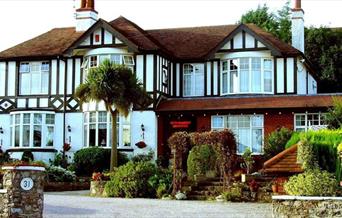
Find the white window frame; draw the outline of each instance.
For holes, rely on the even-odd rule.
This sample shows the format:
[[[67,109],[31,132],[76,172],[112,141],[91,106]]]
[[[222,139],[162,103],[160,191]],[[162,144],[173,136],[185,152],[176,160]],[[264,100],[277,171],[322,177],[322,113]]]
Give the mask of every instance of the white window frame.
[[[242,155],[243,154],[238,151],[239,142],[238,141],[238,137],[235,131],[233,130],[238,130],[238,128],[230,128],[229,125],[229,120],[228,122],[229,117],[249,117],[249,120],[250,124],[248,128],[249,128],[249,138],[250,142],[249,143],[249,147],[252,152],[253,155],[263,155],[264,153],[264,133],[265,125],[264,127],[265,119],[264,115],[260,114],[256,114],[250,115],[251,114],[247,114],[245,115],[215,115],[211,116],[211,130],[213,131],[217,131],[225,129],[231,129],[236,135],[237,148],[236,149],[238,155]],[[260,147],[261,152],[253,152],[252,145],[253,147],[253,130],[256,129],[261,129],[262,131],[262,138],[261,149]],[[215,117],[219,117],[223,118],[223,126],[219,127],[216,127],[212,124],[214,124],[214,118],[217,118]],[[262,121],[262,126],[254,126],[253,123],[253,117],[258,117],[258,116],[262,117],[263,123]]]
[[[84,147],[99,147],[110,148],[111,146],[111,117],[110,113],[104,111],[88,111],[83,113],[83,133]],[[118,133],[117,138],[118,141],[117,146],[118,148],[122,147],[127,148],[127,147],[131,147],[131,127],[130,120],[129,124],[125,123],[126,120],[123,116],[119,115],[117,117],[117,129]],[[106,141],[106,146],[103,146],[99,145],[98,139],[99,129],[99,124],[103,124],[106,123],[107,136]],[[130,145],[126,146],[125,147],[123,136],[123,132],[126,127],[129,126],[130,136]],[[91,124],[95,124],[95,145],[90,146],[92,145],[89,144],[90,138],[89,134],[90,132],[90,126]],[[99,122],[99,113],[101,112],[105,112],[107,115],[106,122]],[[91,113],[95,113],[95,122],[90,122],[90,115]],[[128,121],[131,118],[129,117],[128,117]],[[86,134],[86,139],[84,134]],[[87,117],[87,119],[84,118]]]
[[[191,97],[204,96],[204,74],[204,64],[200,63],[185,63],[187,64],[183,64],[183,91],[183,96],[186,97]],[[190,94],[185,94],[185,76],[189,76],[190,75],[191,84],[190,87]],[[196,77],[198,76],[202,76],[203,78],[203,83],[199,84],[196,83]],[[187,66],[192,66],[193,70],[189,73],[185,74],[185,67]],[[200,94],[196,94],[196,90],[199,86],[203,86],[202,87],[203,92]],[[196,72],[196,66],[198,66],[201,65],[201,69],[203,69],[203,72],[197,73]],[[200,75],[197,75],[198,74]]]
[[[324,125],[324,120],[321,118],[323,118],[325,114],[320,112],[316,112],[318,113],[295,113],[294,116],[294,130],[297,131],[300,129],[304,129],[305,133],[306,132],[309,130],[310,130],[311,125],[309,125],[309,121],[308,116],[311,115],[318,115],[318,120],[319,124],[318,126],[326,127],[325,123]],[[297,116],[305,116],[305,126],[297,126]],[[316,126],[315,124],[314,126]]]
[[[55,147],[56,142],[55,139],[56,127],[55,129],[56,121],[55,112],[45,111],[21,111],[19,112],[12,112],[10,113],[11,119],[10,130],[11,128],[11,142],[12,148],[51,148]],[[41,146],[37,146],[35,147],[33,142],[34,138],[34,126],[39,124],[34,124],[34,114],[38,114],[42,116],[42,123],[38,125],[41,126]],[[24,125],[26,125],[30,126],[29,146],[23,146],[23,135]],[[47,142],[47,137],[46,137],[48,133],[47,127],[53,127],[53,145],[48,147]],[[19,127],[19,146],[15,147],[15,126]],[[54,115],[54,124],[47,124],[46,121],[46,115],[49,114]],[[28,124],[24,124],[24,114],[29,114],[30,116],[30,123]],[[20,116],[19,123],[20,124],[16,123],[15,118],[16,114]]]
[[[50,76],[50,71],[51,67],[49,61],[38,61],[34,62],[21,62],[19,65],[19,81],[18,85],[19,95],[45,95],[49,93],[49,83],[44,82],[43,80],[43,76],[46,75],[48,76],[47,82],[51,79]],[[41,90],[37,92],[33,92],[32,87],[33,87],[32,82],[32,77],[33,73],[35,74],[39,74],[39,83],[40,85],[39,90]],[[28,86],[27,90],[30,90],[27,92],[23,92],[22,85],[23,84],[22,77],[23,73],[29,75],[29,82],[25,80],[25,86]],[[39,64],[39,71],[33,72],[31,70],[33,64]],[[42,67],[47,65],[49,67],[46,69],[42,69],[44,68]],[[47,85],[46,90],[42,90],[44,89]],[[28,66],[24,68],[22,66]]]
[[[227,88],[226,92],[223,88],[223,79],[222,79],[220,83],[221,91],[220,95],[225,95],[246,94],[273,94],[274,92],[274,68],[273,59],[270,57],[239,57],[235,58],[230,58],[222,60],[221,61],[221,78],[223,78],[223,73],[224,74],[227,73]],[[253,87],[252,78],[253,80],[252,71],[252,58],[256,58],[260,59],[261,82],[261,91],[255,92],[254,93],[252,85]],[[244,58],[248,58],[249,62],[249,72],[248,76],[249,80],[248,89],[249,91],[245,92],[241,92],[240,90],[241,70],[241,59]],[[266,60],[270,60],[271,62],[271,91],[265,91],[265,78],[264,61]],[[234,88],[233,92],[230,92],[231,86],[230,80],[232,71],[230,69],[230,61],[232,60],[237,60],[237,66],[238,64],[237,74],[235,75],[233,83],[234,83]],[[223,63],[227,61],[227,70],[223,70]]]

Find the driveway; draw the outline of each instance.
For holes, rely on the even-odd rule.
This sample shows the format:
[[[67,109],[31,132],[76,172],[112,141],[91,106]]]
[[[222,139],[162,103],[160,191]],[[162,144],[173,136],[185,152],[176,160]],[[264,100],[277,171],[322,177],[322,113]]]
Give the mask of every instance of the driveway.
[[[89,217],[93,218],[98,217],[129,217],[136,218],[145,217],[151,218],[184,217],[189,218],[193,217],[198,218],[203,217],[208,218],[212,217],[215,218],[232,217],[236,218],[243,217],[253,217],[258,218],[267,217],[271,217],[271,204],[247,203],[227,203],[203,201],[184,201],[168,200],[146,199],[132,199],[110,198],[98,198],[85,196],[86,192],[67,192],[63,193],[46,193],[44,201],[44,217]]]

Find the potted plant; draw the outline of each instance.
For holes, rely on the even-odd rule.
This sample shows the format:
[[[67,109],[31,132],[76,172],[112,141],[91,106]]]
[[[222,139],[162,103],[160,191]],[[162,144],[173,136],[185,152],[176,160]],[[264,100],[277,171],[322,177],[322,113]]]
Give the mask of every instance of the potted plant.
[[[244,161],[247,173],[248,174],[250,174],[254,163],[254,160],[253,159],[251,150],[248,147],[243,154],[242,157]]]
[[[273,193],[277,193],[278,191],[278,187],[277,180],[275,180],[274,182],[273,180],[272,187],[272,191]]]
[[[250,181],[249,184],[248,183],[251,192],[257,192],[259,187],[258,183],[254,180],[254,179]]]

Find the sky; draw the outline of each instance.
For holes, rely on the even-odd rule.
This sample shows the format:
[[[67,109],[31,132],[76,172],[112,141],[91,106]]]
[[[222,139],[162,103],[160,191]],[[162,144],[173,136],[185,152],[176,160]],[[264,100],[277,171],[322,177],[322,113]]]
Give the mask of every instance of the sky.
[[[121,15],[129,19],[137,24],[144,29],[169,28],[174,27],[197,26],[232,24],[237,22],[244,13],[266,3],[272,11],[280,10],[287,0],[196,0],[109,0],[95,0],[96,9],[99,13],[100,18],[110,21]],[[8,48],[39,35],[53,28],[60,27],[69,27],[75,25],[74,13],[76,8],[80,6],[79,0],[0,0],[0,6],[1,10],[0,15],[0,51]],[[342,0],[302,0],[302,7],[305,12],[305,26],[315,26],[342,27],[342,17],[341,13],[342,5]]]

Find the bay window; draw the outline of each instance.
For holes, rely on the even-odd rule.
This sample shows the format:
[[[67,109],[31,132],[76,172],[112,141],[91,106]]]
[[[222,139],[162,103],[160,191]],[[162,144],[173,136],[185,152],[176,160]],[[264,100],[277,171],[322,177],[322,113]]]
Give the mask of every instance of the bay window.
[[[22,95],[47,94],[48,94],[49,75],[50,67],[49,62],[21,62],[19,68],[19,94]]]
[[[11,126],[10,124],[11,132],[11,140],[13,147],[50,147],[54,146],[54,135],[55,117],[54,113],[29,112],[25,112],[21,113],[15,113],[11,115]]]
[[[322,113],[305,113],[301,114],[295,114],[295,127],[295,131],[304,131],[320,129],[328,127],[327,126],[325,123],[324,114]]]
[[[232,115],[226,116],[220,115],[222,116],[211,116],[212,124],[211,126],[212,130],[222,130],[228,128],[232,130],[236,137],[237,145],[237,153],[241,154],[248,148],[255,154],[261,154],[263,151],[263,146],[264,124],[264,119],[263,115]]]
[[[112,123],[110,114],[105,111],[96,111],[92,112],[84,112],[84,146],[89,147],[97,146],[106,147],[111,147],[111,139],[112,141],[111,134],[112,136],[111,127],[112,129],[111,123]],[[117,116],[117,122],[116,120],[117,128],[117,144],[119,147],[126,146],[130,146],[130,118],[129,116],[126,118],[122,116]]]
[[[273,75],[272,60],[268,58],[253,57],[251,58],[237,58],[225,60],[222,61],[222,69],[221,67],[222,75],[221,87],[222,91],[221,94],[250,94],[248,93],[257,94],[272,94],[273,88]]]
[[[204,65],[202,64],[184,64],[183,69],[183,83],[184,87],[183,89],[183,93],[185,97],[196,96],[203,96],[204,94]]]

